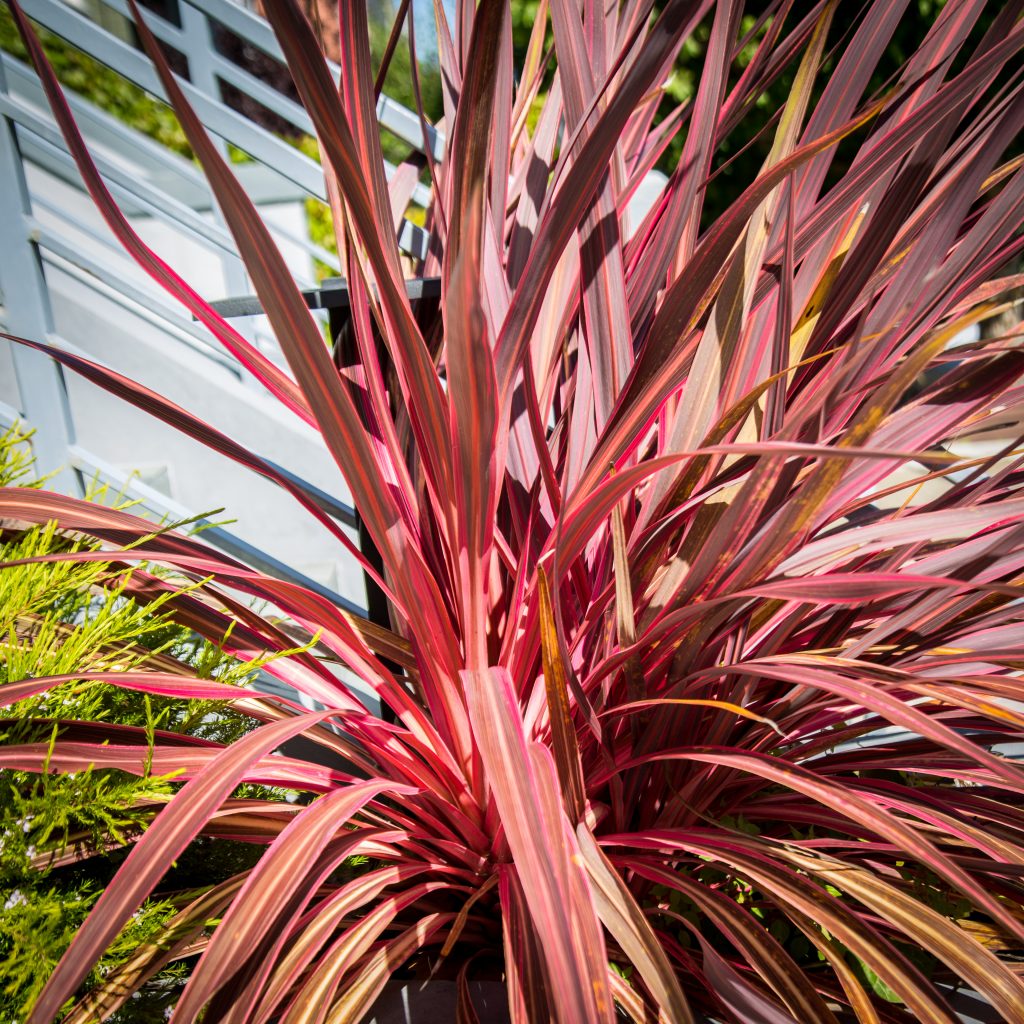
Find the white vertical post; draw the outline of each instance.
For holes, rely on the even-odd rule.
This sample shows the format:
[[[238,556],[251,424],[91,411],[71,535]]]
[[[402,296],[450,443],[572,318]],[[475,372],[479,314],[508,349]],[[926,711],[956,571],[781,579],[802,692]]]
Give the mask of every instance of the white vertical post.
[[[0,278],[7,332],[36,341],[48,341],[53,333],[52,311],[40,251],[30,229],[31,203],[14,122],[6,116],[0,116],[0,192]],[[74,426],[62,367],[37,351],[10,342],[19,397],[18,411],[27,426],[34,430],[32,445],[39,474],[53,474],[52,483],[56,489],[79,496],[83,493],[81,478],[69,465],[68,447],[74,443]],[[6,76],[0,63],[0,92],[7,93]]]
[[[185,0],[181,0],[179,7],[181,27],[189,42],[187,57],[190,82],[216,103],[221,103],[220,87],[214,59],[215,43],[212,24],[206,13]],[[227,296],[239,296],[247,294],[251,288],[244,264],[239,260],[226,254],[221,259]],[[226,227],[226,222],[217,204],[215,197],[211,197],[213,214],[219,226]],[[236,328],[252,343],[256,341],[254,332],[245,324],[235,324]],[[240,367],[242,380],[249,385],[258,386],[256,379],[251,373]],[[214,141],[225,158],[229,157],[228,143],[222,139],[214,137]]]

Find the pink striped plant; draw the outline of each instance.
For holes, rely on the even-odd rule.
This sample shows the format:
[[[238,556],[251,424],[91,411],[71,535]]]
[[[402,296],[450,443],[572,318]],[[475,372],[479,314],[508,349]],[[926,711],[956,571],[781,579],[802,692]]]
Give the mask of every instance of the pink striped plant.
[[[5,492],[4,514],[100,539],[105,550],[53,557],[143,560],[206,582],[170,602],[180,620],[245,659],[294,645],[278,623],[249,609],[238,593],[266,601],[319,640],[314,651],[273,661],[267,670],[327,709],[317,713],[208,682],[134,672],[111,681],[153,693],[231,699],[265,724],[231,747],[157,734],[151,770],[181,772],[182,787],[141,836],[55,971],[29,1020],[48,1024],[176,857],[199,834],[265,844],[258,867],[205,893],[176,917],[167,936],[78,1002],[67,1021],[104,1019],[172,958],[195,961],[171,1020],[254,1024],[359,1021],[393,973],[413,965],[459,979],[459,1022],[475,1022],[467,981],[502,976],[513,1022],[714,1019],[738,1022],[955,1021],[948,986],[966,985],[1006,1020],[1021,1020],[1024,980],[1005,952],[1024,945],[1024,771],[998,749],[1022,739],[1024,524],[1020,444],[1023,356],[1014,333],[948,345],[1003,312],[1022,279],[1005,271],[1023,250],[1024,166],[1010,148],[1024,126],[1021,4],[949,0],[906,65],[868,91],[909,0],[873,0],[840,25],[835,2],[775,1],[744,37],[739,0],[541,1],[524,67],[514,70],[507,3],[436,5],[448,133],[445,160],[431,163],[430,252],[415,273],[441,276],[440,315],[424,326],[409,307],[394,227],[411,176],[383,177],[364,4],[341,2],[341,81],[335,81],[295,0],[264,2],[319,140],[349,289],[359,365],[339,370],[261,221],[192,111],[141,18],[138,29],[234,234],[292,373],[274,367],[141,242],[104,188],[26,18],[14,9],[58,121],[93,197],[119,239],[297,418],[317,429],[345,478],[384,566],[363,565],[388,596],[390,629],[358,619],[317,596],[131,516],[44,492]],[[298,484],[189,412],[110,370],[28,339],[61,363],[286,489],[351,552],[353,543]],[[721,147],[783,72],[794,75],[788,98],[764,130],[772,143],[763,167],[711,224],[701,216]],[[6,747],[2,765],[62,772],[90,764],[140,773],[150,753],[134,731],[85,722],[45,748]],[[661,87],[687,37],[706,19],[712,27],[696,95],[663,118]],[[641,223],[627,225],[629,199],[677,132],[685,137],[678,167]],[[318,652],[350,669],[394,714],[389,722],[370,716]],[[243,781],[290,787],[316,797],[305,806],[234,799]],[[340,759],[335,769],[274,752],[300,733]],[[370,870],[341,883],[335,869],[353,853],[372,857]],[[8,702],[58,682],[36,678],[9,687]],[[140,572],[139,591],[170,584]]]

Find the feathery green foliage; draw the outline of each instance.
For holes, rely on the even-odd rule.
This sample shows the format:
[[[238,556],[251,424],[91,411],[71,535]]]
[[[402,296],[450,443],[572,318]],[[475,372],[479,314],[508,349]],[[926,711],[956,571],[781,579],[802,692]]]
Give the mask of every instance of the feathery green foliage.
[[[116,769],[89,767],[77,772],[32,773],[15,770],[0,771],[0,1021],[22,1019],[124,855],[120,848],[132,841],[179,787],[173,772],[161,777],[148,772],[136,777]],[[131,570],[104,562],[33,562],[0,569],[0,682],[83,672],[122,672],[162,664],[235,686],[250,681],[255,666],[237,662],[211,643],[174,624],[162,606],[171,592],[144,606],[130,597]],[[143,729],[151,738],[157,730],[224,743],[234,742],[256,724],[220,701],[178,699],[135,693],[100,681],[68,682],[0,709],[0,744],[55,742],[69,723],[93,721]],[[89,976],[94,985],[162,931],[181,905],[181,892],[146,899]],[[0,520],[0,563],[95,548],[96,544],[65,537],[53,523],[25,529]],[[186,965],[177,962],[162,971],[116,1019],[128,1024],[160,1021]],[[33,477],[28,438],[15,427],[0,435],[0,486],[38,487],[42,482]],[[221,841],[220,863],[210,882],[219,882],[253,862],[253,849]],[[251,794],[275,796],[267,787],[248,787]],[[190,884],[180,871],[176,888]]]

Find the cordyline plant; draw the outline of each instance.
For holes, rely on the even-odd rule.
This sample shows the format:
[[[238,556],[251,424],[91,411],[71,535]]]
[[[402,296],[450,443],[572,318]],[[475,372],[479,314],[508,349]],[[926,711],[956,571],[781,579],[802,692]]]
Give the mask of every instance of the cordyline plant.
[[[1022,738],[1024,533],[1020,417],[1024,355],[1013,335],[962,342],[966,329],[997,316],[1021,279],[1004,271],[1023,250],[1024,164],[1010,148],[1024,126],[1021,4],[949,0],[910,59],[880,87],[873,75],[909,2],[877,0],[839,27],[834,3],[772,2],[745,37],[740,2],[542,0],[523,69],[514,69],[507,4],[435,4],[448,133],[445,160],[431,163],[430,252],[415,273],[441,276],[440,313],[427,323],[410,308],[394,228],[402,191],[383,177],[364,5],[341,2],[342,75],[335,81],[295,0],[264,3],[319,138],[352,305],[353,364],[338,367],[260,219],[194,115],[137,11],[138,30],[232,230],[293,375],[271,364],[141,243],[104,188],[24,15],[14,13],[86,183],[118,238],[298,418],[316,428],[343,473],[384,569],[357,555],[388,598],[391,628],[364,622],[299,586],[258,574],[201,544],[134,517],[45,492],[5,492],[5,515],[101,539],[104,550],[55,557],[142,560],[205,582],[163,605],[244,659],[294,646],[291,634],[238,599],[251,594],[319,638],[316,649],[270,662],[266,670],[325,708],[314,713],[214,683],[145,671],[104,677],[151,693],[233,699],[265,724],[228,747],[158,733],[152,752],[133,730],[83,722],[47,744],[5,748],[2,763],[23,770],[71,771],[86,765],[181,773],[183,785],[140,837],[50,979],[29,1020],[49,1023],[177,856],[201,833],[266,845],[258,866],[203,895],[173,920],[165,938],[78,1001],[67,1021],[101,1020],[172,958],[196,958],[171,1020],[260,1024],[359,1020],[394,972],[414,966],[460,980],[460,1021],[473,1021],[468,980],[503,976],[514,1022],[673,1021],[955,1021],[949,986],[974,990],[1005,1020],[1022,1020],[1024,981],[1007,956],[1024,944],[1024,771],[998,749]],[[353,543],[299,484],[186,411],[110,370],[29,340],[70,368],[284,487],[351,552]],[[700,215],[721,146],[783,73],[793,76],[763,168],[712,224]],[[662,84],[685,40],[707,19],[706,58],[693,99],[656,123]],[[629,235],[626,205],[673,135],[682,132],[682,157],[653,207]],[[241,782],[296,788],[316,798],[295,806],[233,798]],[[328,663],[341,663],[379,696],[391,718],[370,716]],[[299,733],[339,759],[334,768],[273,752]],[[969,458],[950,451],[999,427],[1001,440]],[[345,883],[336,869],[351,854],[369,855],[372,867]],[[56,682],[33,678],[6,688],[8,702]],[[140,571],[132,577],[140,593],[169,585]]]

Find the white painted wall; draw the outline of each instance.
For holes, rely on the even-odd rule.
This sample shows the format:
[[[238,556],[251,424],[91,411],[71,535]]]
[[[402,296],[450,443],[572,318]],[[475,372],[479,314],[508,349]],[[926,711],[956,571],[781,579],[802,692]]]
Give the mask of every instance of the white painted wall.
[[[35,214],[39,223],[60,233],[78,255],[115,267],[117,278],[151,297],[150,309],[117,299],[113,291],[61,259],[47,259],[45,268],[57,335],[88,356],[156,391],[243,444],[345,502],[352,501],[341,474],[316,433],[280,404],[247,374],[234,372],[209,356],[221,348],[210,334],[208,348],[150,313],[167,308],[188,324],[192,317],[121,251],[87,194],[37,167],[27,168],[32,195],[42,196],[50,210],[37,203]],[[217,520],[230,520],[233,533],[304,574],[361,604],[366,600],[360,569],[340,544],[279,488],[69,372],[66,376],[78,445],[127,474],[141,470],[141,479],[196,514],[223,508]],[[208,300],[227,297],[230,288],[219,256],[172,226],[149,217],[131,217],[139,236]],[[263,206],[261,210],[272,231],[282,229],[300,237],[306,230],[304,206],[298,202]],[[0,344],[0,400],[16,409],[21,406],[7,343]],[[265,317],[236,320],[235,325],[283,363]],[[300,247],[282,240],[280,249],[298,279],[312,279],[310,260]],[[105,246],[94,234],[110,239],[114,247]]]

